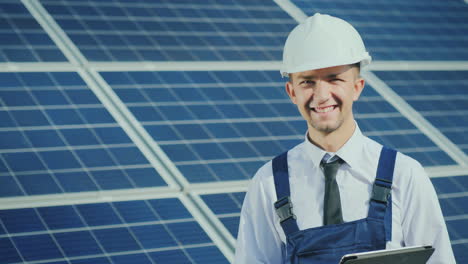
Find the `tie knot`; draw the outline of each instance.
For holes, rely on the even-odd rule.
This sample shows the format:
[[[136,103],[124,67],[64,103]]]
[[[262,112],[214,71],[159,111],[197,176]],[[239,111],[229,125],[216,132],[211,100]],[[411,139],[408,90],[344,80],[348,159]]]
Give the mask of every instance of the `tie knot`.
[[[337,159],[331,162],[327,163],[326,161],[322,160],[321,165],[324,171],[325,179],[328,180],[334,180],[336,176],[337,171],[340,166],[343,162],[343,160],[342,159],[338,157]]]

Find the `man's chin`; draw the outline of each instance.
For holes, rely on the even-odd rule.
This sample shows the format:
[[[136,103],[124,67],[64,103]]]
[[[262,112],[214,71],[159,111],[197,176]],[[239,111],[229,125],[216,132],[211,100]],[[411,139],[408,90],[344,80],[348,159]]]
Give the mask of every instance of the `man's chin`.
[[[322,127],[318,129],[316,129],[320,132],[324,134],[329,134],[335,131],[336,131],[337,128],[335,127]]]
[[[333,124],[311,124],[311,127],[317,132],[324,134],[329,134],[335,131],[339,128],[339,124],[335,124],[337,123]]]

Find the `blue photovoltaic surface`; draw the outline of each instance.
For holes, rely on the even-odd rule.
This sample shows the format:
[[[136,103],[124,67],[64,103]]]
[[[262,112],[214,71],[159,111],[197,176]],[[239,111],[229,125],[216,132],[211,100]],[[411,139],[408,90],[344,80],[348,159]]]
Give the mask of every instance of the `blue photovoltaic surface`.
[[[418,160],[423,166],[454,165],[455,163],[448,155],[437,146],[425,135],[375,91],[369,84],[364,89],[358,101],[354,102],[354,109],[355,117],[363,133],[382,144],[396,149]]]
[[[152,200],[142,200],[123,202],[105,203],[5,210],[0,210],[0,263],[22,263],[26,261],[42,261],[39,263],[136,263],[140,264],[155,263],[228,263],[223,255],[180,201],[174,198]]]
[[[291,18],[272,1],[233,0],[229,1],[214,0],[202,1],[183,0],[107,1],[72,1],[42,0],[42,4],[64,30],[89,61],[139,61],[143,60],[160,61],[206,61],[229,60],[281,60],[282,46],[290,30],[296,25],[295,21]]]
[[[250,71],[234,72],[216,71],[210,72],[199,71],[195,72],[103,72],[102,75],[138,119],[190,182],[198,182],[249,179],[264,162],[303,141],[306,130],[306,125],[295,106],[291,103],[284,90],[284,82],[278,72]],[[425,166],[455,164],[452,160],[431,141],[369,86],[356,104],[356,117],[364,133],[382,143],[415,157]]]
[[[3,0],[0,4],[0,63],[5,62],[32,62],[45,61],[49,62],[56,61],[66,61],[66,59],[51,39],[20,1],[14,0]]]
[[[468,241],[467,243],[468,233],[466,227],[468,224],[468,220],[466,217],[468,198],[466,191],[468,188],[468,175],[462,176],[433,178],[432,181],[436,190],[439,195],[439,200],[446,222],[457,263],[466,263],[468,260]]]
[[[41,73],[0,73],[0,150],[0,197],[116,189],[161,186],[166,184],[79,76],[73,72],[43,72]]]
[[[238,230],[239,226],[240,213],[243,201],[245,196],[245,192],[240,192],[236,193],[230,193],[210,194],[202,195],[201,197],[203,200],[218,218],[225,226],[233,237],[237,237]]]
[[[390,87],[437,128],[447,137],[468,155],[468,71],[403,71],[385,72],[375,72],[377,76],[387,83]]]
[[[182,172],[187,179],[192,182],[249,179],[266,160],[302,141],[306,125],[301,121],[293,104],[289,102],[278,82],[280,75],[276,72],[125,72],[106,72],[102,75],[133,113]]]
[[[330,1],[326,0],[317,0],[313,1],[303,0],[291,0],[308,15],[312,15],[317,12],[333,15],[344,19],[352,24],[360,32],[365,43],[374,60],[468,60],[468,33],[468,6],[463,0],[451,0],[445,1],[433,0],[429,1],[425,0],[408,0],[386,1],[362,0],[355,1],[339,0]]]

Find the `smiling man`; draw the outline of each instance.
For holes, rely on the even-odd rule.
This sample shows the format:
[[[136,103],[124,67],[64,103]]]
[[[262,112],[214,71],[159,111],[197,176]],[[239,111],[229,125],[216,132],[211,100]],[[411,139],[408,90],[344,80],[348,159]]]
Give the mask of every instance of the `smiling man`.
[[[236,251],[235,264],[250,263],[337,263],[344,254],[375,250],[421,245],[433,245],[435,251],[428,263],[455,263],[447,231],[435,191],[422,166],[415,160],[390,148],[385,147],[363,135],[354,119],[352,107],[364,88],[365,82],[360,76],[360,70],[372,61],[359,34],[350,24],[338,18],[326,15],[316,14],[297,26],[289,35],[284,48],[281,75],[290,77],[285,90],[307,124],[308,129],[304,142],[266,163],[255,175],[250,185],[242,207]]]
[[[286,90],[293,103],[296,104],[302,116],[306,121],[308,126],[308,134],[310,141],[325,145],[320,147],[329,151],[337,152],[337,148],[342,146],[356,126],[354,120],[352,112],[352,107],[353,101],[357,100],[364,86],[364,81],[359,75],[359,64],[352,65],[343,65],[289,74],[290,81],[286,83]]]

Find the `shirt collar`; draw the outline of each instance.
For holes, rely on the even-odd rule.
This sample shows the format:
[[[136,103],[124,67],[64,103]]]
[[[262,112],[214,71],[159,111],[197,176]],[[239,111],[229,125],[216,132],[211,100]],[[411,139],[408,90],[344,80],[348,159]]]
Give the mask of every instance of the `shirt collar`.
[[[357,123],[355,130],[353,134],[349,139],[335,154],[345,161],[350,167],[358,166],[364,144],[364,136],[361,131]],[[320,163],[324,156],[327,152],[324,150],[311,143],[308,138],[307,132],[305,137],[306,145],[306,152],[308,156],[312,161],[314,167],[320,166]]]

